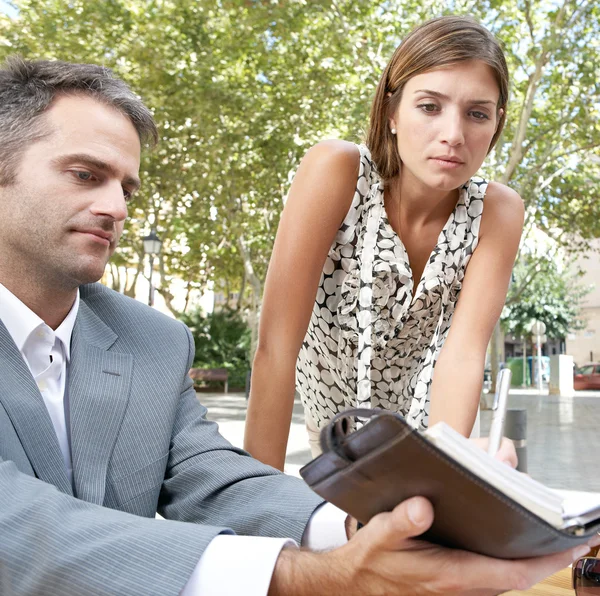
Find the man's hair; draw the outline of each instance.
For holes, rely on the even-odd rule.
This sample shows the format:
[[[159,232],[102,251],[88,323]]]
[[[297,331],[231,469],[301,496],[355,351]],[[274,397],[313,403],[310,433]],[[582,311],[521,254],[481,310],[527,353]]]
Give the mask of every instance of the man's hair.
[[[133,92],[124,81],[116,77],[109,68],[90,64],[77,64],[60,61],[41,60],[35,61],[25,60],[17,56],[11,56],[0,67],[0,186],[13,183],[23,154],[28,146],[51,133],[45,118],[45,113],[57,96],[65,95],[86,95],[115,109],[128,118],[136,129],[141,142],[155,144],[158,139],[158,133],[151,112]]]

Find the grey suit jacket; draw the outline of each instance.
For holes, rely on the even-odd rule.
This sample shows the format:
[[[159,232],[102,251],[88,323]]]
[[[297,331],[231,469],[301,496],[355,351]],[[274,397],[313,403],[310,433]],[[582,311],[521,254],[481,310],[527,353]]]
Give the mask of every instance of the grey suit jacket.
[[[205,409],[198,401],[187,373],[195,351],[188,328],[148,307],[97,284],[81,287],[81,304],[73,332],[68,384],[73,472],[73,487],[68,481],[56,435],[43,400],[25,362],[4,326],[0,325],[0,595],[120,595],[176,595],[182,589],[209,542],[219,533],[291,537],[299,542],[309,518],[321,501],[300,480],[283,475],[251,458],[221,437],[215,424],[205,420]],[[157,511],[169,521],[154,520]]]

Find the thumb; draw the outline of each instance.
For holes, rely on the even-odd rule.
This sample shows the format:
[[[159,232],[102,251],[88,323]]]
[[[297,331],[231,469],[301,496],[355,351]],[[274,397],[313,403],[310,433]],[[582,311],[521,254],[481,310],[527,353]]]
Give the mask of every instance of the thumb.
[[[387,550],[397,550],[402,547],[404,541],[421,534],[431,527],[434,517],[433,507],[430,502],[423,497],[414,497],[404,501],[395,507],[393,511],[379,514],[371,519],[365,528],[357,534],[364,533],[368,531],[373,539],[383,548]]]

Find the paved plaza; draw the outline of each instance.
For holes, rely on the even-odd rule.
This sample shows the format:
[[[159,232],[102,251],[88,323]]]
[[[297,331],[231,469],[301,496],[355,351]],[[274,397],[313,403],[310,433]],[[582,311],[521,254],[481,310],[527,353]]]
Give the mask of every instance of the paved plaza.
[[[509,408],[525,408],[527,412],[527,470],[530,475],[548,486],[573,490],[600,491],[600,392],[577,392],[575,397],[566,397],[543,395],[539,396],[536,391],[510,391]],[[209,410],[209,419],[218,422],[223,435],[236,446],[242,446],[247,403],[244,394],[198,393],[200,400]],[[300,467],[311,459],[301,404],[297,401],[294,408],[286,461],[286,473],[297,475]],[[485,409],[481,414],[482,435],[487,434],[491,418],[491,412]]]

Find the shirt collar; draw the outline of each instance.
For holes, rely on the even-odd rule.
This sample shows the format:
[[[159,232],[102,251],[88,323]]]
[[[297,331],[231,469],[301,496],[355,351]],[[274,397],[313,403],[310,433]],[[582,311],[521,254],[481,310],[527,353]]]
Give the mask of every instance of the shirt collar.
[[[4,286],[0,282],[0,319],[7,329],[18,349],[22,352],[25,344],[32,332],[42,325],[46,325],[43,320],[30,309],[18,298]],[[70,360],[70,349],[72,333],[79,308],[80,298],[78,290],[74,304],[65,318],[54,332],[57,338],[62,341],[67,362]]]

